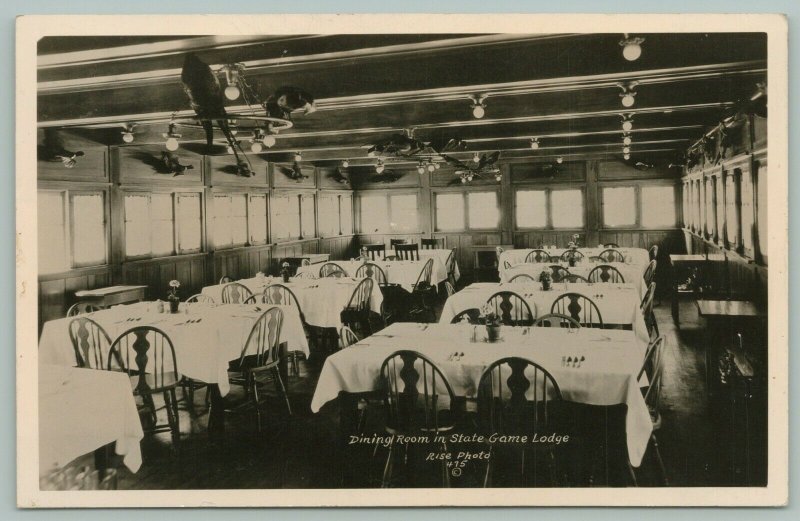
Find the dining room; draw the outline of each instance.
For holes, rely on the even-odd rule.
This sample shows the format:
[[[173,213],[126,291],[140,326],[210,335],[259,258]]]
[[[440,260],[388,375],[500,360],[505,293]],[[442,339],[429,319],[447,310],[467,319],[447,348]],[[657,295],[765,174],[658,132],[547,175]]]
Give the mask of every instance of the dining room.
[[[46,37],[38,43],[37,92],[38,347],[40,490],[81,490],[764,486],[767,474],[767,41],[764,33],[665,33],[219,35]]]

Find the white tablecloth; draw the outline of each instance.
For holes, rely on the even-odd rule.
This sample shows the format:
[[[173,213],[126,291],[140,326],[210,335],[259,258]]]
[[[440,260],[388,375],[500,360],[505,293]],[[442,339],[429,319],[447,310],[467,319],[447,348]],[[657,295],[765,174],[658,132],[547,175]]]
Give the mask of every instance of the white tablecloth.
[[[377,261],[373,263],[380,267],[386,275],[388,283],[400,284],[405,290],[411,292],[425,264],[426,260],[418,261]],[[447,279],[447,272],[443,261],[438,257],[433,257],[433,263],[431,277],[431,284],[436,285]],[[345,271],[348,276],[354,276],[359,267],[364,264],[360,261],[334,261]],[[308,272],[318,278],[321,265],[312,265],[298,267],[298,274]]]
[[[185,376],[211,384],[218,384],[222,396],[229,392],[228,362],[239,357],[253,325],[263,311],[271,306],[266,304],[252,305],[216,305],[197,303],[188,305],[189,312],[173,314],[155,312],[155,305],[150,301],[124,306],[119,306],[87,315],[101,325],[113,340],[123,332],[133,327],[147,325],[155,326],[165,332],[170,338],[175,348],[178,371]],[[64,318],[46,322],[39,343],[39,362],[73,367],[76,362],[67,327],[72,318]],[[288,351],[299,351],[309,356],[309,348],[297,309],[293,306],[279,306],[283,312],[283,323],[280,342],[286,342]],[[186,324],[189,319],[201,319],[200,322]],[[127,318],[140,318],[129,322]]]
[[[640,307],[640,300],[635,286],[630,284],[596,283],[553,283],[550,291],[542,291],[539,284],[473,283],[448,298],[444,305],[439,323],[448,324],[459,312],[472,308],[481,308],[492,295],[500,291],[513,291],[522,297],[528,304],[535,317],[549,314],[553,303],[558,297],[568,292],[580,293],[592,299],[597,305],[604,324],[623,325],[630,325],[638,338],[646,345],[649,340],[649,336]]]
[[[616,263],[609,263],[620,272],[626,284],[629,283],[634,285],[638,292],[640,300],[644,298],[647,288],[643,278],[643,274],[647,265]],[[556,263],[523,263],[514,265],[510,268],[500,270],[500,280],[503,282],[508,282],[515,276],[519,274],[527,274],[533,277],[537,282],[541,272],[546,268]],[[571,267],[566,263],[560,264],[572,274],[578,275],[588,279],[589,273],[600,264],[588,262],[582,262]]]
[[[515,249],[511,250],[506,250],[501,253],[499,259],[499,268],[502,272],[506,261],[512,266],[516,264],[524,263],[527,256],[534,249]],[[614,248],[626,257],[630,257],[630,264],[647,265],[650,259],[648,250],[641,248]],[[602,252],[608,248],[600,247],[583,247],[577,249],[586,257],[597,256]],[[557,263],[558,257],[567,249],[561,248],[552,248],[546,247],[542,249],[548,253],[554,263]]]
[[[450,249],[419,249],[419,256],[422,261],[432,258],[437,259],[446,267],[448,258],[454,250]],[[454,258],[454,275],[457,281],[460,277],[460,271],[457,263]],[[383,260],[384,254],[380,252],[376,252],[376,260]],[[387,249],[384,255],[395,255],[395,251]]]
[[[268,285],[280,283],[286,286],[295,294],[306,321],[310,326],[337,328],[341,327],[340,313],[349,301],[360,280],[353,278],[326,278],[316,279],[292,278],[289,283],[284,284],[281,278],[265,277],[256,277],[238,281],[249,289],[255,294],[261,294]],[[370,300],[370,307],[373,312],[380,314],[383,297],[378,285],[374,283]],[[202,293],[212,298],[217,302],[221,302],[223,284],[204,287]]]
[[[627,404],[626,427],[627,443],[631,464],[640,466],[652,429],[652,423],[637,380],[646,348],[631,331],[584,328],[572,333],[560,328],[519,328],[503,327],[498,343],[469,342],[474,326],[462,325],[395,323],[382,331],[328,357],[325,362],[311,404],[312,411],[317,412],[325,403],[336,398],[340,392],[358,393],[376,390],[381,364],[395,350],[408,349],[422,353],[438,365],[458,396],[475,397],[482,372],[490,363],[503,357],[516,356],[531,359],[550,372],[558,384],[565,400],[601,406]],[[564,358],[577,356],[586,357],[580,368],[565,367]],[[456,350],[464,355],[459,360],[449,359]]]
[[[39,449],[40,475],[48,472],[55,467],[63,467],[76,458],[114,442],[116,453],[123,456],[124,463],[133,472],[139,471],[142,461],[140,447],[143,432],[133,396],[129,379],[125,373],[75,368],[57,365],[39,364]]]

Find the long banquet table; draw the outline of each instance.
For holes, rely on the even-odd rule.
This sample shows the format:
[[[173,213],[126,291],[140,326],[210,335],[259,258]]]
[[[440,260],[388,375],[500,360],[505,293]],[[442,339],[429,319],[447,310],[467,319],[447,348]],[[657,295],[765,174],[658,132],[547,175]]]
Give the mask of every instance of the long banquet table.
[[[588,279],[589,273],[600,264],[589,262],[582,262],[570,267],[565,263],[522,263],[500,270],[500,280],[503,282],[508,282],[515,276],[521,274],[526,274],[532,276],[537,282],[541,272],[550,266],[557,264],[561,265],[572,274],[581,276]],[[636,264],[614,263],[609,264],[618,270],[626,283],[633,284],[636,288],[639,294],[640,299],[644,298],[647,288],[643,278],[646,265]]]
[[[459,313],[470,308],[481,308],[492,295],[500,291],[514,291],[526,301],[535,317],[550,313],[553,302],[562,295],[569,292],[580,293],[593,300],[598,306],[604,325],[629,326],[635,333],[637,338],[646,345],[649,340],[649,334],[640,307],[640,302],[637,289],[631,284],[593,283],[553,283],[551,290],[543,291],[539,284],[509,283],[474,283],[449,297],[445,303],[440,318],[440,323],[447,324]]]
[[[411,292],[427,260],[411,261],[400,260],[388,261],[381,261],[375,260],[374,264],[378,265],[384,272],[387,278],[387,282],[401,285],[407,291]],[[438,257],[433,257],[433,264],[431,278],[431,284],[436,285],[447,280],[447,271],[444,262]],[[355,261],[333,261],[343,269],[348,276],[355,276],[357,270],[365,263],[353,260]],[[299,267],[297,273],[311,273],[315,278],[319,276],[320,265],[312,265]]]
[[[506,250],[501,253],[499,257],[499,267],[501,271],[507,261],[511,265],[524,263],[528,254],[535,249],[528,248],[526,249],[518,249]],[[639,248],[613,248],[622,254],[630,264],[648,265],[649,259],[649,253],[647,249]],[[581,247],[577,250],[586,257],[597,256],[608,248],[599,247]],[[541,248],[549,254],[553,263],[558,263],[558,257],[568,249],[562,248],[545,247]]]
[[[642,364],[646,347],[632,331],[583,328],[573,332],[559,328],[503,327],[500,342],[489,344],[482,340],[470,342],[475,326],[466,325],[395,323],[382,331],[328,357],[322,369],[311,404],[312,411],[317,413],[325,403],[335,399],[342,393],[351,394],[364,393],[376,390],[382,361],[397,350],[410,349],[425,355],[440,367],[457,396],[475,399],[482,370],[495,360],[512,356],[528,358],[550,372],[558,384],[565,400],[599,406],[626,404],[626,439],[631,464],[639,467],[652,430],[651,418],[641,393],[637,376]],[[566,357],[585,357],[579,368],[564,364]],[[452,356],[455,351],[463,355],[456,358]]]
[[[178,371],[183,375],[210,384],[218,385],[220,394],[224,397],[229,391],[228,362],[239,357],[253,325],[270,304],[246,305],[229,304],[219,305],[201,303],[181,304],[181,312],[174,314],[157,312],[153,302],[143,302],[135,304],[119,306],[85,315],[94,320],[104,328],[112,340],[130,328],[147,325],[159,328],[169,336],[175,348]],[[69,338],[68,329],[71,317],[45,322],[39,344],[39,363],[72,366],[76,364],[74,351]],[[293,306],[279,306],[283,312],[283,323],[280,340],[289,351],[299,351],[309,356],[309,347],[297,309]]]
[[[129,379],[124,373],[67,367],[62,365],[39,364],[39,453],[40,475],[56,467],[63,467],[74,459],[111,443],[115,443],[115,452],[123,457],[124,464],[133,472],[139,471],[142,461],[140,443],[143,433]]]
[[[284,283],[281,278],[269,277],[255,277],[238,281],[255,294],[261,294],[265,288],[272,284],[281,284],[287,287],[295,294],[307,324],[318,327],[335,328],[341,327],[340,313],[348,303],[353,293],[361,279],[347,277],[341,278],[331,278],[309,279],[293,277],[288,283]],[[370,301],[370,309],[374,312],[380,314],[383,298],[379,287],[375,283],[372,290]],[[222,290],[225,284],[204,287],[201,293],[212,298],[216,302],[221,302]]]

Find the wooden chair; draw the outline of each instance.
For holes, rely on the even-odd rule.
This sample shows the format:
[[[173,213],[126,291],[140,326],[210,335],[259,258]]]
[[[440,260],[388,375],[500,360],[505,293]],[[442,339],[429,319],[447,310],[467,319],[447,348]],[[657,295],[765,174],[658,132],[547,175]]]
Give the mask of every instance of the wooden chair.
[[[388,284],[386,275],[383,269],[377,264],[371,262],[367,262],[359,266],[355,274],[355,278],[361,279],[362,278],[372,278],[379,286]]]
[[[382,294],[383,299],[381,316],[385,326],[402,315],[407,293],[399,284],[393,283],[388,283],[386,274],[379,264],[367,263],[360,266],[356,272],[355,278],[371,278],[378,286]]]
[[[531,284],[535,284],[538,282],[530,275],[525,273],[521,273],[516,275],[509,280],[509,283]]]
[[[525,259],[525,263],[550,263],[551,259],[549,253],[544,250],[540,249],[535,249],[528,253]]]
[[[445,281],[444,283],[446,296],[448,298],[455,294],[456,292],[455,288],[454,287],[449,281]]]
[[[394,248],[398,245],[404,244],[407,244],[407,240],[405,239],[390,239],[390,249],[396,249]]]
[[[648,445],[652,446],[654,455],[660,470],[664,486],[669,486],[665,465],[661,456],[656,435],[662,425],[662,418],[660,414],[660,401],[661,381],[663,370],[662,358],[665,339],[661,335],[648,345],[644,362],[638,376],[640,383],[644,374],[647,374],[648,385],[642,388],[645,404],[647,405],[653,427]],[[629,465],[629,470],[633,483],[637,485],[636,475],[633,467]]]
[[[229,276],[225,275],[220,278],[219,283],[220,285],[230,283],[234,281]]]
[[[304,271],[296,273],[293,277],[295,279],[312,279],[312,280],[317,278],[315,274],[310,271]]]
[[[609,249],[606,249],[598,255],[603,262],[618,262],[623,263],[625,260],[624,255],[619,251],[610,247]]]
[[[347,273],[341,266],[336,263],[332,262],[328,262],[323,264],[320,268],[319,273],[319,277],[323,278],[328,277],[338,278],[347,277]]]
[[[457,282],[456,277],[456,253],[457,249],[453,248],[450,252],[445,262],[445,266],[447,275],[447,279],[454,288]]]
[[[480,317],[481,313],[480,309],[474,308],[469,308],[458,313],[452,318],[450,323],[453,324],[461,323],[465,321],[476,325],[481,324],[481,319]]]
[[[360,342],[358,336],[347,326],[342,326],[339,331],[339,348],[342,349],[349,347],[355,343]]]
[[[186,299],[186,303],[215,303],[214,299],[207,295],[201,293],[193,295]]]
[[[598,306],[590,298],[578,293],[570,292],[560,296],[553,302],[550,312],[569,316],[584,327],[603,328],[603,321]]]
[[[549,266],[552,273],[553,282],[562,282],[566,276],[570,274],[568,270],[564,267],[560,265],[555,264]]]
[[[533,324],[534,327],[554,327],[565,328],[571,330],[575,330],[580,329],[581,325],[574,319],[566,315],[554,313],[550,313],[541,316],[536,319]]]
[[[562,253],[559,258],[562,262],[569,262],[572,258],[573,262],[581,261],[585,257],[583,253],[577,250],[568,249],[563,252]]]
[[[87,314],[102,310],[103,308],[88,302],[78,302],[69,307],[65,317],[72,317],[77,316],[83,314]]]
[[[596,267],[591,270],[587,278],[589,282],[614,283],[625,283],[624,277],[616,267],[604,264]]]
[[[444,249],[444,238],[420,238],[420,249]]]
[[[651,260],[657,260],[659,250],[659,246],[657,244],[651,246],[648,251],[650,261]]]
[[[103,327],[93,320],[87,317],[79,316],[70,321],[68,328],[70,339],[74,350],[77,367],[106,370],[106,357],[110,351],[111,339]]]
[[[362,249],[366,251],[368,258],[372,261],[383,258],[385,256],[386,246],[382,243],[377,244],[366,244],[362,246]]]
[[[657,322],[654,313],[653,307],[654,297],[657,283],[653,282],[649,285],[640,307],[648,331],[651,336],[659,337],[660,335]]]
[[[366,337],[373,333],[370,321],[371,305],[370,306],[373,287],[373,280],[370,278],[364,278],[358,284],[354,290],[348,302],[341,312],[340,316],[342,324],[354,329],[361,331],[362,336]]]
[[[387,433],[406,436],[427,436],[433,440],[453,430],[458,414],[457,407],[459,403],[451,386],[442,372],[430,359],[415,351],[401,350],[393,353],[384,360],[381,366],[378,386],[383,400],[385,415],[385,424]],[[390,486],[396,456],[399,451],[406,451],[402,461],[408,461],[408,444],[390,444],[382,480],[382,487]],[[442,460],[441,465],[442,486],[449,487],[449,469],[446,461]],[[439,450],[444,450],[444,443],[433,441]],[[405,473],[411,481],[414,477],[413,473]]]
[[[535,316],[530,307],[523,297],[512,291],[500,291],[491,296],[487,301],[487,305],[498,315],[503,325],[512,326],[532,326]]]
[[[279,350],[283,318],[282,309],[275,307],[271,307],[263,312],[253,325],[241,351],[239,359],[231,364],[229,379],[230,383],[244,387],[247,400],[235,408],[242,409],[253,404],[255,409],[258,423],[258,430],[261,431],[261,395],[259,389],[259,376],[266,376],[271,378],[275,385],[275,390],[285,403],[288,415],[292,416],[292,410],[286,387],[280,374],[279,365]]]
[[[611,242],[607,243],[606,243],[602,246],[605,248],[612,248],[616,249],[620,247],[617,243]]]
[[[384,257],[384,261],[393,261],[398,260],[397,256],[395,255],[388,255]]]
[[[548,371],[533,361],[517,357],[509,357],[494,361],[484,370],[478,383],[477,402],[479,431],[486,435],[527,436],[529,440],[538,432],[562,432],[558,424],[562,402],[562,396],[559,385]],[[500,483],[501,486],[526,485],[528,480],[526,467],[535,469],[540,464],[549,466],[551,485],[557,484],[554,446],[549,444],[539,445],[532,443],[516,445],[489,443],[489,455],[484,479],[484,487],[493,486],[495,462],[502,453],[504,462],[512,455],[518,460],[519,482]],[[514,470],[505,464],[499,477],[509,478]],[[538,459],[543,453],[544,461]]]
[[[125,372],[130,377],[134,396],[142,399],[140,410],[146,411],[148,421],[143,425],[143,429],[149,433],[170,432],[173,444],[173,451],[179,452],[180,430],[176,389],[182,383],[182,376],[178,370],[174,347],[169,337],[161,330],[152,326],[137,326],[122,333],[111,345],[108,358],[108,369]],[[158,424],[157,409],[152,395],[162,394],[167,415],[167,424]]]
[[[419,244],[399,244],[394,246],[394,250],[397,256],[401,260],[420,260],[419,253]]]
[[[645,283],[649,286],[654,280],[656,270],[657,266],[657,260],[651,260],[648,265],[643,275],[643,279]]]
[[[429,258],[423,266],[413,287],[409,315],[413,317],[422,317],[417,321],[428,322],[435,322],[436,318],[433,301],[436,291],[436,287],[432,285],[432,277],[433,259]],[[420,319],[425,317],[425,320]]]
[[[261,302],[267,304],[289,306],[294,307],[297,309],[304,331],[308,331],[308,325],[299,302],[296,296],[289,287],[279,283],[267,286],[264,290],[261,297]],[[293,376],[299,376],[299,358],[301,354],[297,351],[291,351],[287,353]]]
[[[568,273],[561,279],[562,282],[575,283],[588,283],[589,281],[588,279],[580,275],[576,274]]]
[[[245,303],[246,300],[253,295],[249,288],[238,282],[233,282],[225,285],[222,290],[222,304],[236,304]]]

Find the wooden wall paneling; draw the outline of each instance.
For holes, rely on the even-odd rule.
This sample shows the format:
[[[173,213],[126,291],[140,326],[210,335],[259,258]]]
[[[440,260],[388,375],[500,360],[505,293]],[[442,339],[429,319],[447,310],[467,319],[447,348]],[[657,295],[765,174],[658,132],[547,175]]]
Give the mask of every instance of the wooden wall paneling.
[[[62,141],[63,148],[68,151],[73,152],[83,151],[84,155],[75,159],[76,163],[74,167],[68,169],[59,158],[52,158],[52,152],[44,148],[44,131],[40,129],[37,133],[37,178],[51,180],[109,182],[108,169],[109,152],[108,147],[99,143],[73,135],[69,132],[59,131],[58,134]]]
[[[314,167],[309,165],[301,164],[302,177],[296,178],[292,178],[293,163],[269,163],[268,169],[271,186],[277,188],[312,188],[316,187],[316,176]]]
[[[320,189],[352,190],[352,185],[349,172],[347,169],[336,167],[317,167],[318,185]]]
[[[111,168],[115,173],[119,183],[124,184],[168,185],[173,186],[199,186],[203,184],[203,170],[205,161],[201,155],[183,149],[179,149],[173,153],[178,156],[181,165],[192,166],[179,175],[169,172],[162,162],[162,153],[166,152],[165,147],[158,145],[138,146],[111,147]]]
[[[564,182],[577,183],[585,180],[586,171],[584,162],[567,162],[560,164],[553,162],[531,162],[527,163],[513,163],[509,165],[511,180],[512,183],[541,183]]]
[[[97,288],[111,285],[111,276],[110,269],[105,267],[74,270],[66,273],[42,276],[39,282],[39,327],[46,321],[63,317],[68,309],[76,300],[73,294],[77,291]]]
[[[264,187],[269,185],[268,176],[269,165],[266,159],[266,156],[248,153],[247,157],[255,175],[251,177],[238,176],[238,172],[235,159],[233,155],[223,155],[205,156],[205,162],[207,169],[206,179],[205,183],[212,186],[221,186],[225,185],[240,186],[257,186]]]
[[[415,168],[393,168],[387,165],[386,169],[383,173],[379,174],[375,172],[374,167],[365,167],[351,168],[351,180],[353,187],[356,191],[365,190],[399,188],[419,187],[421,183],[420,176]]]

